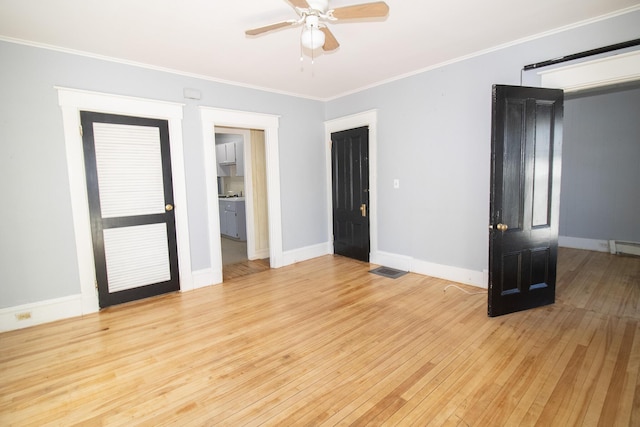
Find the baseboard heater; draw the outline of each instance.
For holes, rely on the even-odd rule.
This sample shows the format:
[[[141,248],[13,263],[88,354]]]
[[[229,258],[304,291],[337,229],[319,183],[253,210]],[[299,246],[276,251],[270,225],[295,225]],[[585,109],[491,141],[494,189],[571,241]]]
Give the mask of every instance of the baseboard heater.
[[[610,254],[619,254],[640,256],[640,243],[636,242],[630,242],[622,241],[610,240]]]

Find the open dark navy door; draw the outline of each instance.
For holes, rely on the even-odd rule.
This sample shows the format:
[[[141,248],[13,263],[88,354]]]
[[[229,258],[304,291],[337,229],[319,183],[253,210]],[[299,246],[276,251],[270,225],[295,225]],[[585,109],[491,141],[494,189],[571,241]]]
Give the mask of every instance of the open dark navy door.
[[[563,103],[563,90],[496,85],[493,89],[491,188],[490,218],[488,316],[496,316],[554,303],[555,297],[561,158]]]

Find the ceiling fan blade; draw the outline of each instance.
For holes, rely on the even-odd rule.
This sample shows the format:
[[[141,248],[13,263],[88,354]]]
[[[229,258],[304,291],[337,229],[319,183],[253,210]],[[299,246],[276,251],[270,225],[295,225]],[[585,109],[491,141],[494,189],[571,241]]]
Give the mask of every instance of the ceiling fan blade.
[[[261,27],[252,29],[245,31],[245,34],[251,36],[257,35],[274,30],[295,24],[299,21],[295,20],[288,20],[277,23]]]
[[[351,19],[374,18],[387,16],[389,9],[388,5],[383,1],[360,4],[350,6],[340,7],[333,10],[332,16],[338,19]]]
[[[322,48],[323,48],[324,51],[332,51],[338,48],[340,45],[335,37],[331,31],[326,27],[321,27],[320,29],[325,35],[325,42]]]
[[[302,9],[306,9],[310,8],[310,6],[306,0],[287,0],[294,6]]]

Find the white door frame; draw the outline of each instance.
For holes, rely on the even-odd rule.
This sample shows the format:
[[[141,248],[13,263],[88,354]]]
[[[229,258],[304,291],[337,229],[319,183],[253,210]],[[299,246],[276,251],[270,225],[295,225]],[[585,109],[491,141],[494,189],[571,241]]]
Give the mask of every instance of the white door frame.
[[[193,289],[193,284],[188,229],[188,219],[182,133],[182,124],[183,104],[114,95],[66,88],[56,87],[58,91],[58,101],[62,111],[66,154],[70,188],[71,202],[82,302],[82,315],[100,310],[96,284],[95,261],[93,251],[82,139],[80,132],[80,111],[85,110],[98,112],[168,120],[169,126],[170,148],[174,199],[180,287],[181,291]]]
[[[331,120],[325,121],[325,145],[326,149],[325,154],[326,171],[327,205],[328,231],[330,250],[333,254],[333,212],[332,189],[331,133],[347,130],[364,126],[368,126],[369,132],[369,212],[370,262],[375,263],[378,255],[377,199],[377,110],[367,111]]]
[[[279,116],[273,115],[207,107],[200,107],[203,142],[205,178],[206,183],[210,256],[213,283],[222,283],[222,261],[220,235],[219,206],[218,199],[215,143],[215,127],[225,127],[263,130],[265,134],[265,144],[267,179],[268,214],[269,232],[269,251],[271,268],[278,268],[284,265],[282,242],[282,231],[280,198],[279,149],[278,138]]]
[[[536,74],[540,77],[541,87],[558,88],[571,92],[639,80],[640,76],[640,50],[610,56],[579,63],[540,70]]]

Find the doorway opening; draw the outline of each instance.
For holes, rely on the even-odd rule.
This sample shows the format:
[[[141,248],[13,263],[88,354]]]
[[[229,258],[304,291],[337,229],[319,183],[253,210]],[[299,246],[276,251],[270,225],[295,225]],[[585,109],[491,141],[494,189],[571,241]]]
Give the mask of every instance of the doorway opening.
[[[368,127],[368,201],[367,212],[369,232],[369,262],[377,264],[383,264],[378,251],[377,202],[377,109],[364,112],[331,120],[325,122],[326,159],[327,193],[327,203],[328,209],[327,218],[333,218],[333,211],[334,207],[332,187],[333,185],[332,168],[332,134],[339,132],[362,127]],[[331,244],[334,240],[333,220],[328,220],[328,235]]]
[[[80,127],[80,110],[144,117],[154,117],[168,120],[171,170],[175,207],[173,211],[175,217],[179,283],[182,291],[194,289],[194,283],[191,267],[191,255],[188,235],[189,225],[186,208],[187,204],[182,132],[182,105],[146,99],[119,96],[58,87],[58,101],[61,108],[65,134],[65,142],[74,225],[74,229],[81,293],[81,307],[77,310],[80,315],[99,311],[99,301],[95,286],[96,282],[95,263],[93,253],[89,206],[84,169],[84,159],[82,137],[78,131]]]
[[[551,87],[565,90],[566,99],[571,100],[581,96],[602,92],[608,92],[611,88],[622,89],[628,85],[632,86],[637,79],[636,67],[623,66],[626,62],[638,60],[638,52],[632,52],[560,67],[546,71],[526,72],[536,69],[524,67],[521,81],[532,87]],[[556,241],[555,246],[564,246],[578,249],[599,250],[608,248],[606,242],[592,239],[567,237],[560,236],[559,232],[563,223],[566,230],[568,225],[582,229],[575,234],[581,235],[585,229],[589,229],[589,233],[593,232],[594,226],[583,227],[588,216],[582,213],[592,214],[596,209],[585,209],[585,205],[576,203],[574,207],[573,200],[564,197],[561,204],[558,196],[561,213],[557,212],[558,222],[558,229],[555,233],[556,240],[562,240],[559,245]],[[587,196],[577,197],[582,200],[592,199],[594,188],[603,186],[600,181],[597,186],[585,184],[588,180],[571,172],[584,170],[591,179],[598,177],[596,168],[585,169],[584,165],[588,163],[583,154],[574,157],[582,161],[567,162],[567,158],[564,154],[557,162],[558,170],[568,165],[573,167],[568,175],[563,171],[562,193],[573,196],[580,192],[575,189],[586,192]],[[589,138],[578,136],[575,140],[581,141],[579,150],[592,153],[596,150],[588,146],[586,142]],[[602,233],[602,223],[605,227],[612,223],[618,224],[625,221],[600,220],[594,222],[598,230],[595,234]],[[611,214],[610,206],[620,204],[614,202],[604,203],[600,199],[598,205],[606,206],[604,217]],[[571,206],[580,221],[570,220],[567,208]],[[509,232],[507,224],[497,224],[496,228],[504,234]],[[603,153],[610,153],[613,149],[608,140]],[[598,118],[602,118],[605,108],[596,108]],[[596,156],[600,167],[604,164],[603,156]],[[490,282],[489,312],[491,313],[491,280]],[[490,243],[495,235],[493,229],[490,233]],[[615,185],[615,193],[620,192],[620,185]],[[553,274],[557,274],[555,262],[553,262]],[[611,138],[611,132],[602,132]],[[503,276],[503,270],[494,276]],[[490,277],[493,275],[490,260]],[[567,125],[562,133],[566,134],[566,129],[571,127]],[[614,167],[620,168],[619,160]],[[616,132],[623,126],[616,126]],[[563,152],[569,144],[564,144]],[[511,282],[518,282],[514,277]],[[529,272],[528,277],[534,276]],[[571,185],[569,181],[576,182]],[[604,127],[600,126],[599,131]],[[571,217],[576,218],[575,214]]]
[[[220,241],[219,202],[217,184],[215,141],[215,128],[222,127],[248,129],[252,132],[256,131],[264,137],[266,188],[266,193],[268,241],[268,256],[270,268],[278,268],[284,265],[284,256],[282,246],[282,218],[280,200],[279,147],[278,137],[279,117],[265,114],[205,107],[200,107],[205,165],[205,173],[207,212],[207,219],[209,232],[208,237],[211,270],[200,280],[201,286],[223,282],[221,246]],[[248,255],[250,256],[251,245],[248,240]],[[248,221],[248,227],[252,227],[252,221]],[[248,232],[248,237],[253,234]]]
[[[270,269],[269,256],[269,248],[266,163],[266,156],[264,130],[218,126],[214,127],[216,154],[217,192],[218,198],[223,281],[229,279]]]

